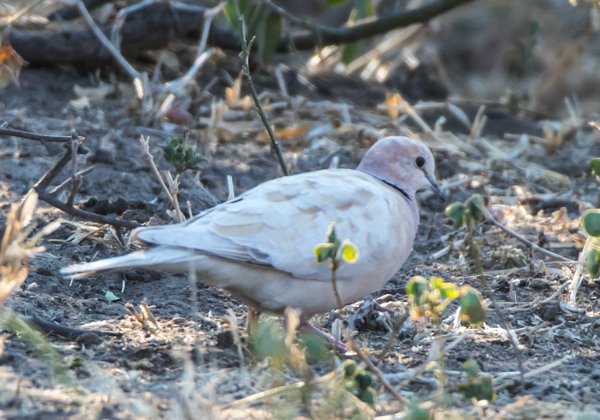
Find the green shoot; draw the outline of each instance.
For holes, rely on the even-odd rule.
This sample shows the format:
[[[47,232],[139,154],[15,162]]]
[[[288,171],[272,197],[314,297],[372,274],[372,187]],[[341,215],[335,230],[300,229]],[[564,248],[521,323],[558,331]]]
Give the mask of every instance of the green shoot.
[[[432,277],[428,280],[421,276],[414,276],[407,282],[406,291],[409,300],[411,316],[413,320],[420,320],[424,318],[430,318],[435,325],[440,325],[442,316],[448,305],[457,299],[460,299],[461,313],[461,320],[471,325],[477,325],[482,323],[485,319],[485,309],[480,293],[472,287],[468,286],[459,287],[452,283],[444,281],[444,279],[439,277]]]
[[[179,175],[188,170],[195,170],[199,169],[199,165],[206,160],[203,156],[198,154],[181,139],[171,139],[163,148],[165,159],[175,166],[176,174]]]
[[[317,244],[314,249],[314,254],[317,262],[322,263],[328,260],[331,271],[331,280],[333,292],[336,299],[337,307],[340,308],[344,305],[338,290],[336,279],[336,273],[340,266],[342,261],[353,265],[359,258],[359,248],[347,239],[340,241],[335,231],[335,222],[332,222],[327,231],[326,238],[326,242]]]
[[[473,359],[468,359],[463,365],[463,369],[469,379],[464,383],[459,385],[459,389],[465,398],[469,399],[494,401],[496,397],[496,394],[493,387],[492,376],[488,374],[482,373],[478,363]]]

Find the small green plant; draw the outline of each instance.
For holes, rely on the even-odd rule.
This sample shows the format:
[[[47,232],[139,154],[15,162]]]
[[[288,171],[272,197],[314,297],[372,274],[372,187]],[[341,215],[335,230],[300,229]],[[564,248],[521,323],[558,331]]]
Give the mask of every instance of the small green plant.
[[[206,160],[203,156],[198,154],[191,148],[187,146],[186,142],[180,139],[171,139],[163,148],[165,159],[175,166],[176,174],[179,175],[188,170],[195,170],[199,169],[199,165]]]
[[[496,397],[496,394],[493,388],[492,376],[488,374],[481,372],[480,366],[478,364],[474,359],[468,359],[463,365],[463,369],[466,374],[468,379],[465,383],[459,385],[459,389],[465,398],[470,399],[494,401]]]
[[[474,194],[464,202],[455,202],[446,207],[445,213],[453,221],[455,229],[460,227],[478,223],[484,220],[484,207],[483,198],[478,194]]]
[[[373,387],[373,377],[368,373],[353,360],[346,360],[340,367],[342,374],[342,382],[345,389],[350,392],[362,401],[374,407],[377,394]]]
[[[580,226],[587,237],[585,244],[579,256],[577,267],[572,282],[570,298],[570,303],[575,305],[577,292],[582,280],[582,271],[584,266],[590,277],[596,279],[600,274],[600,208],[587,209],[580,217]],[[592,158],[589,165],[597,180],[600,182],[600,158]],[[598,203],[600,206],[600,197]]]
[[[582,251],[583,263],[585,263],[587,271],[592,277],[597,278],[600,274],[600,209],[596,208],[597,209],[589,209],[584,212],[580,219],[580,225],[588,239],[584,248],[585,253]],[[592,171],[595,175],[597,180],[600,182],[600,158],[593,158],[589,164]],[[598,203],[600,206],[600,197]]]
[[[483,270],[482,268],[480,242],[475,239],[475,229],[477,225],[485,219],[485,208],[483,198],[478,194],[474,194],[464,202],[455,202],[446,207],[445,213],[453,223],[455,229],[465,226],[466,231],[464,241],[465,252],[470,261],[474,264],[477,271],[481,273]]]
[[[433,412],[431,408],[423,405],[419,404],[419,402],[415,400],[411,401],[406,414],[405,420],[428,420],[433,419]]]
[[[439,394],[443,393],[446,380],[444,372],[445,358],[444,348],[445,344],[441,320],[444,312],[450,303],[460,298],[461,320],[472,325],[481,324],[485,319],[485,311],[481,295],[474,288],[467,286],[459,287],[453,283],[444,281],[442,277],[432,277],[428,280],[421,276],[414,276],[407,282],[406,291],[409,301],[411,318],[416,321],[427,319],[431,320],[436,328],[436,335],[435,340],[438,351],[438,360],[434,360],[428,363],[428,369],[431,369],[437,380]]]
[[[482,298],[479,292],[470,286],[459,287],[451,282],[446,282],[443,278],[433,276],[428,280],[421,276],[414,276],[407,282],[406,291],[409,300],[411,317],[415,320],[420,320],[424,318],[431,319],[434,324],[439,325],[444,312],[450,303],[460,298],[461,316],[461,320],[472,325],[477,325],[482,323],[485,319],[485,311]]]
[[[314,254],[317,262],[322,263],[329,260],[332,287],[338,308],[343,307],[343,302],[339,294],[336,281],[336,273],[340,266],[342,261],[353,264],[359,259],[359,250],[349,239],[340,240],[335,231],[335,221],[328,228],[326,236],[326,242],[317,244],[314,249]]]

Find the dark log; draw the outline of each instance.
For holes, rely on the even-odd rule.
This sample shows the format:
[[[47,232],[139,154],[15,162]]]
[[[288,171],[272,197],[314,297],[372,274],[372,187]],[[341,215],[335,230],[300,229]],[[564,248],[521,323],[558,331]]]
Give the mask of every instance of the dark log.
[[[9,34],[9,40],[13,48],[28,62],[32,64],[57,64],[95,62],[105,62],[111,59],[109,52],[105,49],[90,30],[82,24],[75,27],[72,23],[68,24],[55,24],[56,28],[41,30],[11,30]],[[189,9],[184,11],[173,8],[168,3],[158,2],[128,14],[121,29],[121,52],[126,57],[135,57],[145,50],[162,48],[175,39],[187,38],[193,35],[197,37],[202,27],[204,12],[202,8]],[[103,32],[110,38],[111,26],[102,27]],[[235,38],[235,46],[239,46],[239,41]]]

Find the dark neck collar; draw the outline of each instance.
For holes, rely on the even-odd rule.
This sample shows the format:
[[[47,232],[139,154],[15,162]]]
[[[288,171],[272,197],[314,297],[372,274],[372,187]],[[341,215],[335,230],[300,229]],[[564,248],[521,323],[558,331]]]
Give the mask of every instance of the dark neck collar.
[[[393,188],[399,192],[407,199],[411,202],[411,198],[408,193],[397,185],[393,183],[382,178],[380,178],[372,174],[368,174],[370,175],[382,182]]]

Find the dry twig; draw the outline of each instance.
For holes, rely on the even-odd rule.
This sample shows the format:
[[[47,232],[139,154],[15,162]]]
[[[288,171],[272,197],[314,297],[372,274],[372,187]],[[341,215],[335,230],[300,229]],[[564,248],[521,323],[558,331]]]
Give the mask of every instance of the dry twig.
[[[252,97],[254,101],[256,108],[269,135],[272,146],[276,154],[282,171],[286,177],[289,173],[287,167],[284,161],[279,140],[278,140],[268,119],[265,114],[256,90],[253,83],[250,71],[249,60],[249,56],[252,45],[254,41],[254,38],[247,42],[246,25],[242,16],[240,20],[242,30],[241,37],[241,41],[242,51],[241,56],[243,73],[248,83]]]
[[[65,143],[69,142],[74,139],[72,136],[58,135],[51,135],[34,133],[25,131],[7,128],[5,122],[0,128],[0,136],[10,136],[39,141],[43,143]]]

